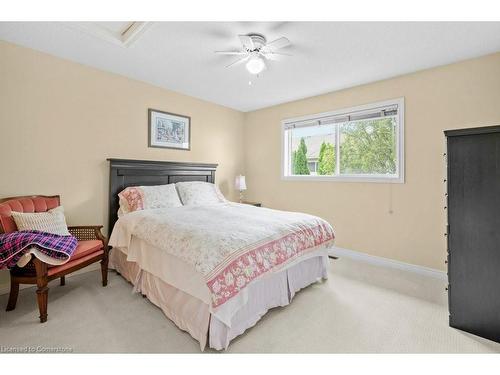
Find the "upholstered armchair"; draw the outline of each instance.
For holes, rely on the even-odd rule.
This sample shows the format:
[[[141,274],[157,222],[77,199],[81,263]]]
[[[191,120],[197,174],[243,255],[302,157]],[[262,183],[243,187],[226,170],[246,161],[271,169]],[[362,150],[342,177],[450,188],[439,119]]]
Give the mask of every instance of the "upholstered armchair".
[[[46,322],[47,318],[48,292],[48,282],[59,277],[61,286],[65,285],[65,275],[99,261],[101,262],[102,285],[107,286],[108,260],[108,250],[107,240],[101,233],[102,226],[72,226],[68,227],[69,232],[79,241],[76,249],[69,261],[62,265],[55,266],[45,263],[33,256],[29,263],[23,267],[16,266],[10,270],[10,294],[6,310],[10,311],[15,309],[19,291],[19,284],[37,284],[36,292],[40,315],[40,323]],[[11,211],[24,212],[45,212],[60,205],[60,196],[25,196],[0,199],[0,233],[8,233],[18,230],[11,216]]]

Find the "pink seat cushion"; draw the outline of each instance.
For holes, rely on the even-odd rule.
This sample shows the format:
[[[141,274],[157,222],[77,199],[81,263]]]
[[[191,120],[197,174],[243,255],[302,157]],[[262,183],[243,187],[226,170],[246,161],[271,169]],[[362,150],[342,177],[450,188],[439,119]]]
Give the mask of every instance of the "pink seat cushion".
[[[34,196],[28,197],[13,198],[1,203],[0,204],[0,232],[10,233],[18,230],[15,223],[11,216],[12,211],[31,213],[36,212],[45,212],[60,205],[60,201],[59,196],[50,197],[38,196]]]
[[[79,241],[76,249],[72,256],[71,255],[70,261],[79,259],[99,250],[103,249],[103,245],[102,241],[98,240],[87,240],[83,241]]]
[[[82,258],[85,258],[90,255],[96,256],[93,254],[103,249],[103,245],[102,241],[98,240],[86,240],[84,241],[78,241],[77,247],[75,251],[68,262],[63,265],[59,266],[49,265],[49,269],[58,268],[70,263],[77,264],[73,262]]]
[[[55,266],[48,269],[48,275],[49,277],[58,273],[69,269],[76,265],[81,264],[87,261],[100,255],[104,254],[104,250],[99,250],[92,253],[82,257],[75,259],[71,258],[70,261],[64,264],[59,266]]]

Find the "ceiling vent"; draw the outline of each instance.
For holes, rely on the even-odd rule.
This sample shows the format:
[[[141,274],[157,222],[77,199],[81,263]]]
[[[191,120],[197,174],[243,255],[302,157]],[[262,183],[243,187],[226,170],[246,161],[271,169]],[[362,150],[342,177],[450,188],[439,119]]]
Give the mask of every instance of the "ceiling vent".
[[[131,22],[64,22],[68,27],[78,30],[103,40],[125,47],[129,47],[140,38],[141,35],[150,27],[152,22],[142,22],[135,21]]]

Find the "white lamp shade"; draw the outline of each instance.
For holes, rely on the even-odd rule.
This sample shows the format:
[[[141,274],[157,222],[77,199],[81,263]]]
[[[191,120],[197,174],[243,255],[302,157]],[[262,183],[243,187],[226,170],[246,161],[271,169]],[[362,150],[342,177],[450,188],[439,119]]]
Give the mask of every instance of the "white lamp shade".
[[[245,176],[239,175],[238,177],[237,175],[235,182],[235,186],[237,190],[242,191],[247,189],[246,184]]]

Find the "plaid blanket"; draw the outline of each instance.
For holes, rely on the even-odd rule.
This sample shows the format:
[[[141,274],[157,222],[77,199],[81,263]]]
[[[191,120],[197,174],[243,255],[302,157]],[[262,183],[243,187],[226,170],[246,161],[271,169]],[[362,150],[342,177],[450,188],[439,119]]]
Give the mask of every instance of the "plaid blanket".
[[[19,231],[8,233],[0,234],[0,269],[11,268],[15,266],[20,258],[32,247],[36,247],[40,252],[49,257],[62,261],[68,261],[75,250],[77,245],[77,239],[73,236],[64,236],[33,230],[27,231]]]

